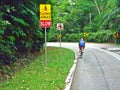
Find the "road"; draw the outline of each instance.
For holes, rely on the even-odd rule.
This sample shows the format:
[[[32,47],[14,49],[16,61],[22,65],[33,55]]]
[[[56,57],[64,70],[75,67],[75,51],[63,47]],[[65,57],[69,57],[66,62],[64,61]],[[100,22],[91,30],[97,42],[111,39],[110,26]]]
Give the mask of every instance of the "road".
[[[76,68],[73,78],[70,90],[120,90],[120,57],[115,54],[113,54],[105,50],[102,50],[105,49],[111,48],[115,48],[117,47],[112,45],[106,44],[95,44],[89,43],[88,45],[87,43],[86,49],[85,49],[83,57],[78,56]],[[76,43],[64,43],[63,42],[62,47],[69,48],[77,52],[77,56],[78,54],[78,44]],[[101,47],[102,49],[100,49]],[[49,44],[50,46],[50,43]],[[54,45],[55,47],[55,44]],[[57,44],[56,45],[57,47]]]

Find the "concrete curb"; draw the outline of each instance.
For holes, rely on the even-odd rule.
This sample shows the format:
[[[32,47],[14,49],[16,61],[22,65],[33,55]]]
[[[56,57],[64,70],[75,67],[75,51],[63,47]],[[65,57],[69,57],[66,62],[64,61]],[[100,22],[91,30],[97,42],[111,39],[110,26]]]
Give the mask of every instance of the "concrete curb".
[[[71,84],[73,79],[75,68],[76,70],[77,58],[77,51],[74,51],[75,55],[75,57],[73,65],[70,70],[68,75],[65,81],[65,83],[66,85],[64,90],[70,90]]]

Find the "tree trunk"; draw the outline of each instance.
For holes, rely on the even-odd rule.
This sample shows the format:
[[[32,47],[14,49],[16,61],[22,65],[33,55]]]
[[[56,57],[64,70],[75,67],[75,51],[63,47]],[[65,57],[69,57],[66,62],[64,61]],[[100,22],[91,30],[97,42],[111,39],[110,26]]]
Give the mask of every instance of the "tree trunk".
[[[100,16],[101,14],[101,13],[96,0],[94,0],[97,10],[99,14]]]
[[[91,17],[92,19],[91,13],[89,13],[89,21],[91,25],[92,22]]]

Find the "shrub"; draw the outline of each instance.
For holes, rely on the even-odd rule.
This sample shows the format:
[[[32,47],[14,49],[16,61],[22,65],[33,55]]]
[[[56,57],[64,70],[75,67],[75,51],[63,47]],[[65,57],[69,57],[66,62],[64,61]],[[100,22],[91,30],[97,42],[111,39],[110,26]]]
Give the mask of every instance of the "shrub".
[[[92,32],[88,33],[88,36],[84,37],[84,33],[76,34],[66,34],[62,39],[62,41],[71,42],[76,42],[81,38],[85,38],[87,42],[95,42],[104,43],[108,43],[110,40],[111,39],[113,38],[113,33],[109,30],[103,30],[96,32]]]

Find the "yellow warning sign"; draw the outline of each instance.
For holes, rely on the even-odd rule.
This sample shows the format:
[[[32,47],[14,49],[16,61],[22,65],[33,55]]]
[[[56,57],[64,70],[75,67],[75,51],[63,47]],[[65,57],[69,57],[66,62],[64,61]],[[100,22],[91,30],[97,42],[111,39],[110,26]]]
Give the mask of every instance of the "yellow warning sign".
[[[57,35],[58,40],[61,36],[60,34],[57,34]]]
[[[51,20],[51,4],[40,4],[40,20]]]
[[[84,32],[84,37],[87,37],[88,35],[88,33],[86,32]]]

